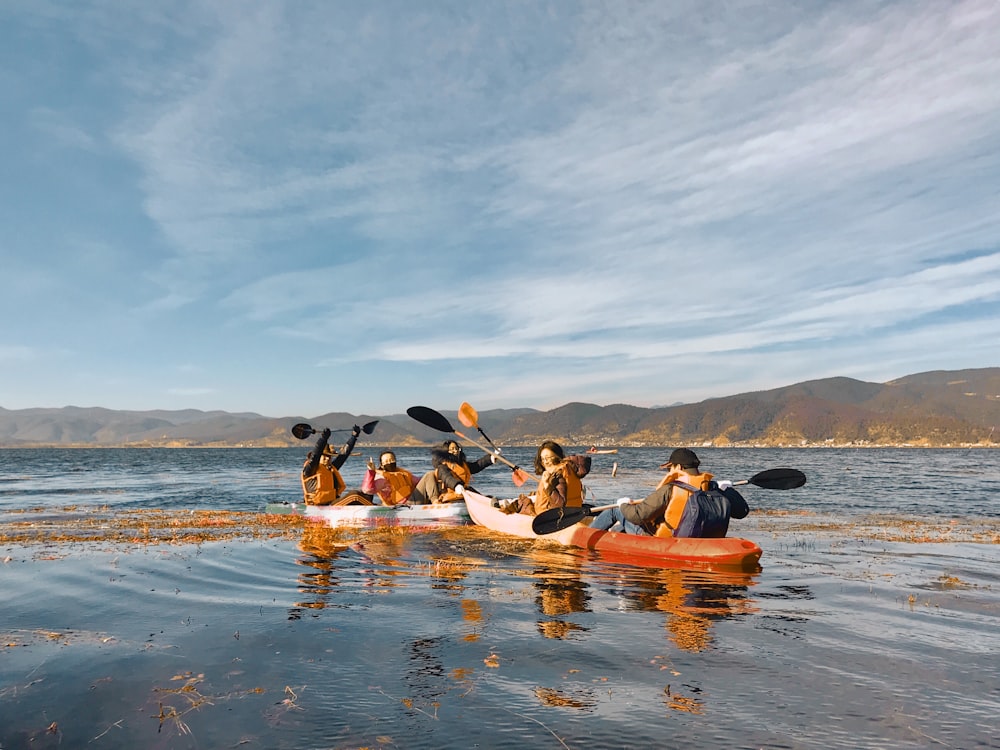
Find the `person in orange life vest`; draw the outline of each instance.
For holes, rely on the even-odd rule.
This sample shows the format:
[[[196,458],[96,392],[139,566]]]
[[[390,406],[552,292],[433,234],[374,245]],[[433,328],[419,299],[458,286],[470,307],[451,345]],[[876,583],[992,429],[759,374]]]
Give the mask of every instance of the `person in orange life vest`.
[[[407,503],[418,480],[410,471],[397,466],[395,453],[389,450],[381,452],[377,468],[371,458],[368,459],[366,474],[362,483],[362,492],[371,495],[377,495],[381,500],[383,505],[394,506]]]
[[[328,505],[336,502],[347,487],[339,471],[351,453],[362,429],[355,424],[351,436],[339,452],[327,445],[332,431],[328,428],[322,431],[313,451],[308,454],[302,470],[302,483],[305,503],[312,505]]]
[[[455,440],[449,440],[431,449],[431,461],[433,469],[422,476],[410,496],[410,504],[443,503],[461,501],[465,488],[469,486],[471,476],[496,463],[495,455],[487,454],[473,462],[469,462],[461,446]]]
[[[541,444],[536,454],[534,465],[536,475],[541,475],[537,491],[531,496],[521,496],[510,504],[501,504],[501,509],[508,513],[517,512],[536,516],[546,510],[561,507],[582,507],[584,492],[581,479],[588,474],[591,466],[591,460],[589,456],[576,455],[566,456],[562,447],[554,441],[548,440]]]
[[[695,453],[687,448],[678,448],[671,453],[667,463],[661,467],[668,470],[654,492],[641,501],[633,503],[630,498],[619,498],[617,507],[602,511],[590,525],[593,529],[608,530],[619,523],[625,532],[634,534],[670,536],[679,524],[690,492],[670,483],[674,481],[681,481],[698,488],[708,490],[713,474],[699,472],[700,461]],[[657,534],[660,524],[665,524],[663,534]],[[731,482],[719,484],[731,487]]]

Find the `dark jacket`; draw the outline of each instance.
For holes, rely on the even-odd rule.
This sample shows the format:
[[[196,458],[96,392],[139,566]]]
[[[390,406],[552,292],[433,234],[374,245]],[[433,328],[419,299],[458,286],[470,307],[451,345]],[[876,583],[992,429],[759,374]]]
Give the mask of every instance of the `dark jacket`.
[[[313,450],[310,454],[303,468],[302,475],[308,477],[316,473],[324,450],[327,446],[330,435],[328,432],[324,431],[318,440]],[[331,465],[338,470],[342,467],[351,453],[358,439],[360,432],[354,432],[331,462]]]
[[[445,462],[460,464],[464,463],[473,475],[492,465],[491,455],[487,454],[474,461],[468,461],[463,449],[457,456],[449,453],[445,446],[431,448],[431,460],[432,466],[437,472],[438,479],[446,485],[448,489],[453,490],[462,481],[447,466]]]

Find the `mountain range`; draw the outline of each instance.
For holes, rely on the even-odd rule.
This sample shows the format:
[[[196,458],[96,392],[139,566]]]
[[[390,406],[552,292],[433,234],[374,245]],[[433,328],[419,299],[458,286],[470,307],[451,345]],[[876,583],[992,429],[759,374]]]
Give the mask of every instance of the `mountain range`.
[[[686,404],[649,408],[618,404],[604,406],[572,402],[546,412],[527,408],[480,411],[477,424],[499,445],[535,445],[548,438],[569,446],[890,446],[1000,446],[1000,436],[993,429],[1000,421],[1000,367],[918,373],[880,384],[843,377],[834,377]],[[285,447],[309,444],[293,437],[289,429],[298,422],[345,431],[333,439],[345,438],[352,425],[379,420],[373,434],[363,436],[366,443],[401,447],[433,444],[449,436],[430,429],[403,414],[373,415],[334,412],[313,416],[266,417],[255,413],[188,410],[125,411],[69,406],[10,410],[0,407],[0,447]],[[478,439],[476,429],[463,426],[454,410],[439,410],[456,429]]]

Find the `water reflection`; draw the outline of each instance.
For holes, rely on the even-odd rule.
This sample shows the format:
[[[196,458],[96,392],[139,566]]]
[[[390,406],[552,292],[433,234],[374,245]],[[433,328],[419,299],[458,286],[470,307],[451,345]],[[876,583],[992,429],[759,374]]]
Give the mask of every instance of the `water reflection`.
[[[590,611],[588,586],[581,577],[582,558],[568,552],[537,548],[526,553],[527,561],[534,566],[530,573],[535,580],[535,602],[542,617],[536,624],[542,636],[554,639],[566,639],[577,633],[584,633],[589,629],[574,622],[566,615]]]
[[[755,584],[755,574],[741,573],[710,573],[668,569],[662,569],[633,577],[634,586],[621,588],[616,592],[627,608],[648,611],[658,611],[667,614],[665,625],[668,637],[679,649],[691,652],[700,652],[710,647],[713,641],[711,627],[713,622],[754,613],[758,610],[748,592],[749,587]]]
[[[335,574],[335,561],[349,546],[344,530],[330,527],[323,524],[308,524],[304,527],[298,547],[306,556],[298,558],[295,563],[308,569],[298,574],[298,589],[300,593],[307,594],[308,598],[295,604],[289,611],[288,619],[293,620],[301,619],[305,610],[320,610],[325,608],[330,594],[341,582]]]

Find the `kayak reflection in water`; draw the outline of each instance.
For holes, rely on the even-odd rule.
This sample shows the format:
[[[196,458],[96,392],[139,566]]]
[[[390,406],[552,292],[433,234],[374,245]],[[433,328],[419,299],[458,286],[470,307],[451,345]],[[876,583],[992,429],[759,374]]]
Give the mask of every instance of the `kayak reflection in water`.
[[[308,595],[307,599],[296,603],[289,611],[289,620],[300,620],[305,609],[315,610],[324,609],[327,605],[327,600],[339,583],[334,574],[335,562],[341,553],[350,547],[344,531],[318,523],[310,523],[305,526],[298,547],[305,555],[296,560],[296,564],[308,568],[298,574],[299,592]]]
[[[571,616],[575,613],[589,612],[591,595],[588,590],[588,584],[581,578],[580,567],[583,558],[575,555],[543,549],[529,551],[528,557],[535,565],[532,575],[536,592],[535,602],[541,617],[537,622],[538,629],[542,636],[553,639],[565,639],[578,632],[586,632],[588,628],[572,621]]]

